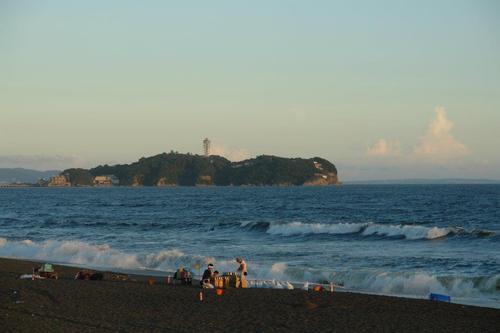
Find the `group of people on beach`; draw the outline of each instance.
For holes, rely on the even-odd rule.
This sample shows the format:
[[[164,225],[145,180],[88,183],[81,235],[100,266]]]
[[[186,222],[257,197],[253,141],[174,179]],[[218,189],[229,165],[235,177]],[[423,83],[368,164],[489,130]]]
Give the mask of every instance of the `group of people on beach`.
[[[202,288],[215,288],[215,281],[219,276],[219,272],[214,269],[214,265],[211,263],[209,263],[206,270],[204,271],[201,279],[200,284]],[[243,285],[243,282],[246,286],[246,279],[248,274],[246,262],[241,257],[237,257],[236,262],[238,263],[238,267],[236,273],[240,280]]]

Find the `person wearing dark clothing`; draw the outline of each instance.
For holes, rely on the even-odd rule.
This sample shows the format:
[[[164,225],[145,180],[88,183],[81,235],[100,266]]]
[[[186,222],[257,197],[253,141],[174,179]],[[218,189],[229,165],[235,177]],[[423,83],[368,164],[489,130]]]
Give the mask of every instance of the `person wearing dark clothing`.
[[[214,288],[213,283],[212,285],[211,281],[213,278],[214,272],[214,268],[213,264],[209,263],[206,270],[204,272],[201,279],[200,284],[203,288]]]

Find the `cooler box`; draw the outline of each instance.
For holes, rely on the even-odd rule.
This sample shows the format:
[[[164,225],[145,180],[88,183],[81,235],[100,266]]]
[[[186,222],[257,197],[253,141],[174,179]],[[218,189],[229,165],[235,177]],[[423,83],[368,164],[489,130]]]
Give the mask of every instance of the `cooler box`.
[[[225,279],[222,277],[217,277],[214,282],[214,286],[217,288],[223,288],[225,284]]]
[[[433,293],[432,292],[429,296],[429,299],[433,301],[450,302],[451,302],[451,297],[446,295],[439,294]]]
[[[235,275],[231,275],[233,276],[230,276],[229,282],[229,286],[233,288],[237,287],[238,281],[238,277]]]
[[[235,287],[238,288],[248,288],[248,282],[246,278],[243,278],[243,280],[240,276],[236,276],[236,283]]]
[[[224,280],[224,285],[226,288],[229,287],[236,287],[237,283],[237,276],[234,274],[236,273],[228,272],[223,274]]]

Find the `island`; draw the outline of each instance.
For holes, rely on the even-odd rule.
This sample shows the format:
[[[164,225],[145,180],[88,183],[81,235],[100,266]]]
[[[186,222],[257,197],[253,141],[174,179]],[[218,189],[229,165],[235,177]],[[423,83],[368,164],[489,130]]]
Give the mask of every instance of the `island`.
[[[335,165],[325,159],[318,157],[308,159],[300,158],[286,158],[268,155],[262,155],[258,157],[237,162],[232,162],[225,158],[217,155],[204,156],[187,153],[170,152],[141,158],[136,162],[128,164],[108,165],[101,165],[91,169],[73,168],[62,171],[58,176],[52,177],[45,186],[294,186],[307,185],[316,186],[333,185],[339,183]]]

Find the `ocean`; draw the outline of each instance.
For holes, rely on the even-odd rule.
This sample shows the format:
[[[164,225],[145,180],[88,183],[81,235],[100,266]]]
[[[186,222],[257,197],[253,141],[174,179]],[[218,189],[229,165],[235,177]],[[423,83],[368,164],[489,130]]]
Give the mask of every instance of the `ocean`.
[[[210,261],[220,272],[236,270],[235,256],[241,256],[248,262],[250,279],[271,279],[298,283],[332,281],[350,291],[423,298],[432,292],[450,295],[453,302],[486,306],[500,307],[500,185],[348,185],[337,187],[272,187],[70,188],[0,188],[0,257],[44,260],[53,262],[129,271],[147,271],[171,272],[180,266],[191,267],[196,275]]]

